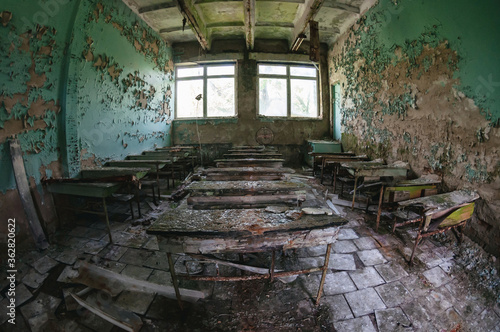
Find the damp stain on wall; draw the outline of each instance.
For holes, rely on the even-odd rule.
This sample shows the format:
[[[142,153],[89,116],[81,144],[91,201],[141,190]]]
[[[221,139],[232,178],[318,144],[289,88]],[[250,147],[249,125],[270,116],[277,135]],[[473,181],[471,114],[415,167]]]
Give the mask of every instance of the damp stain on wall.
[[[442,175],[446,187],[452,189],[465,187],[477,189],[492,209],[500,216],[500,164],[499,87],[481,85],[481,77],[500,81],[500,69],[493,65],[493,59],[498,59],[498,45],[491,40],[500,33],[500,25],[488,9],[497,6],[492,0],[477,6],[464,1],[456,1],[457,10],[439,1],[435,3],[426,2],[381,0],[378,4],[366,13],[348,33],[341,37],[329,51],[330,84],[340,83],[342,90],[342,141],[345,148],[368,154],[372,157],[383,157],[388,161],[401,160],[408,161],[417,174],[430,172]],[[500,220],[492,216],[488,223],[500,228]],[[486,48],[476,48],[475,40],[481,40],[482,45],[496,44]],[[479,19],[484,25],[469,24]],[[477,62],[484,62],[484,67],[477,66]],[[491,27],[489,32],[483,27]],[[486,91],[489,98],[484,98]]]

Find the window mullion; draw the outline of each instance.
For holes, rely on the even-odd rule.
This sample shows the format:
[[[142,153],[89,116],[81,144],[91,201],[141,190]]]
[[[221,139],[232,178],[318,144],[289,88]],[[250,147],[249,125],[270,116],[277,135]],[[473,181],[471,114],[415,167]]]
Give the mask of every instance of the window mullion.
[[[203,118],[207,118],[207,113],[208,115],[207,108],[207,90],[208,92],[207,83],[207,66],[203,66],[204,69],[203,74],[204,72],[203,79],[203,94],[202,98],[203,102]]]
[[[287,117],[290,118],[291,116],[291,90],[290,71],[290,66],[288,65],[286,66],[287,70]]]

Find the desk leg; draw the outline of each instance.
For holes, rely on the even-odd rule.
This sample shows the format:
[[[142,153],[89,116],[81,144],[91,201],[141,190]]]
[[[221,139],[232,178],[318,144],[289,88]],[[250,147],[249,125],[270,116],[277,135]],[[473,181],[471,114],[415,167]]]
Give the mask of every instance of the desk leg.
[[[357,185],[358,178],[357,176],[355,177],[354,192],[352,200],[352,210],[354,210],[355,200]]]
[[[271,282],[273,281],[274,277],[275,261],[275,250],[273,250],[272,253],[272,258],[270,270],[270,276]]]
[[[183,309],[183,307],[179,290],[178,282],[177,277],[175,273],[175,269],[172,258],[171,253],[167,253],[168,262],[171,275],[173,284],[174,286],[176,297],[180,308]]]
[[[381,186],[379,201],[377,216],[376,223],[376,232],[378,232],[378,229],[380,221],[382,206],[383,197],[384,193],[384,185]]]
[[[158,192],[160,192],[160,186],[159,171],[159,165],[160,164],[156,163],[156,180],[158,188]],[[167,180],[168,182],[168,179]]]
[[[323,182],[324,172],[325,164],[325,160],[327,159],[323,158],[322,163],[321,174],[321,178],[320,182],[322,184]]]
[[[327,250],[325,256],[325,260],[324,264],[322,268],[322,276],[318,292],[316,300],[316,305],[319,305],[319,303],[322,293],[324,285],[328,267],[329,263],[331,248],[332,244],[331,243],[327,245]]]
[[[113,243],[110,226],[109,222],[109,218],[107,209],[106,200],[104,196],[102,199],[103,206],[106,222],[109,238],[111,244],[113,244]]]

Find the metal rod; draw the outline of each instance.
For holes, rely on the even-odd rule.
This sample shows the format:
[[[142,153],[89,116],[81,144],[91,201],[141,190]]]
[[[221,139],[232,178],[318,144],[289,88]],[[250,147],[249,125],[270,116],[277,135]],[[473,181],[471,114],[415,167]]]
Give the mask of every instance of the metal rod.
[[[109,219],[107,209],[106,200],[104,196],[102,199],[104,212],[105,216],[108,233],[109,239],[111,244],[113,244],[113,243],[110,226],[109,221]]]
[[[275,250],[273,250],[272,253],[272,258],[270,270],[270,278],[272,282],[274,279],[274,275],[275,259]]]
[[[179,291],[178,280],[175,272],[175,268],[172,259],[172,255],[168,251],[167,255],[169,267],[176,296],[179,306],[181,309],[182,311],[183,307]]]
[[[321,297],[325,281],[329,263],[331,248],[332,244],[331,243],[327,245],[327,250],[325,256],[325,260],[324,264],[322,268],[323,272],[322,271],[322,276],[318,292],[316,300],[316,305],[318,305]]]
[[[354,190],[352,201],[352,210],[354,210],[355,200],[357,185],[358,178],[356,175],[355,179]]]
[[[379,225],[380,221],[382,207],[382,203],[384,194],[384,185],[381,186],[379,201],[377,216],[376,223],[376,232],[378,232]]]

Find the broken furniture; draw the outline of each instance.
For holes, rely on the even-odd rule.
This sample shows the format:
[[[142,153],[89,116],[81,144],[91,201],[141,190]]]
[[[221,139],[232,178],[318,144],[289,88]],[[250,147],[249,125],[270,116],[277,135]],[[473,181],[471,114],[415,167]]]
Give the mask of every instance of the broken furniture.
[[[399,181],[392,185],[382,186],[381,192],[383,192],[383,198],[379,200],[376,224],[376,230],[378,233],[378,229],[383,205],[387,206],[391,206],[399,202],[407,200],[435,195],[437,194],[437,185],[441,183],[441,180],[421,177],[416,179]],[[400,226],[395,219],[392,230],[393,233],[396,227]]]
[[[382,189],[380,192],[381,197],[383,194],[383,183],[381,182],[368,184],[368,182],[383,177],[393,179],[406,179],[408,168],[407,166],[391,165],[381,165],[381,163],[377,161],[371,161],[369,162],[350,162],[342,163],[341,166],[345,168],[355,179],[352,203],[352,209],[354,209],[354,205],[357,189],[358,191],[358,179],[363,177],[364,181],[363,186],[367,187],[380,184]],[[369,203],[368,201],[367,206],[368,208]]]
[[[105,164],[106,167],[124,167],[128,168],[133,167],[145,167],[150,169],[150,172],[156,175],[156,182],[158,187],[158,191],[160,191],[160,184],[159,180],[160,172],[165,166],[170,164],[173,162],[167,159],[157,160],[152,160],[126,160],[110,161]],[[168,186],[168,180],[167,182],[167,188]]]
[[[224,158],[229,159],[235,158],[236,159],[252,158],[263,159],[274,159],[282,157],[282,154],[273,152],[264,152],[260,153],[254,152],[232,152],[234,153],[223,154]]]
[[[60,206],[56,204],[57,208],[63,208],[76,211],[100,215],[104,215],[105,217],[110,243],[113,243],[109,222],[108,209],[107,211],[106,199],[110,197],[114,193],[119,190],[122,185],[121,183],[91,182],[55,182],[48,184],[48,189],[52,194],[69,195],[94,198],[99,198],[102,200],[103,212],[73,208]]]
[[[287,174],[290,174],[296,172],[292,169],[288,168],[254,167],[227,167],[225,168],[208,168],[200,170],[200,175],[205,179],[211,181],[222,181],[245,180],[249,181],[264,180],[284,180]]]
[[[464,190],[459,190],[451,192],[408,200],[397,203],[401,208],[409,212],[413,212],[417,211],[417,218],[413,218],[408,221],[420,223],[419,228],[409,263],[412,264],[413,258],[417,247],[421,239],[427,237],[452,229],[461,228],[461,233],[463,232],[463,228],[474,212],[474,201],[480,198],[476,192]],[[463,239],[461,235],[460,241]]]
[[[314,152],[309,152],[308,155],[311,159],[311,166],[313,171],[312,173],[313,177],[316,173],[316,169],[321,166],[324,158],[333,157],[351,157],[355,156],[355,154],[350,152],[335,152],[330,153],[320,152],[322,153]]]
[[[339,155],[327,155],[329,156],[322,155],[321,162],[321,174],[320,179],[322,184],[323,182],[324,174],[327,167],[332,167],[332,178],[333,192],[337,191],[336,190],[336,182],[337,176],[339,172],[340,166],[341,163],[352,162],[367,161],[370,159],[366,156],[361,156]]]
[[[306,140],[306,151],[309,153],[305,155],[305,162],[313,168],[313,176],[315,169],[315,165],[321,165],[321,160],[317,160],[317,156],[321,154],[335,154],[342,153],[342,145],[339,141],[327,140]]]
[[[160,250],[167,252],[173,282],[180,302],[180,295],[177,291],[177,276],[173,266],[172,253],[180,253],[198,255],[204,255],[220,253],[239,253],[272,252],[272,263],[266,274],[254,274],[239,276],[184,276],[188,279],[197,280],[232,281],[264,279],[271,279],[313,272],[322,271],[322,277],[315,303],[319,303],[328,267],[331,247],[336,240],[341,225],[345,225],[348,221],[338,216],[316,215],[307,215],[302,213],[298,219],[290,219],[283,213],[271,213],[261,209],[201,210],[193,210],[186,207],[165,212],[148,228],[147,233],[157,236]],[[309,247],[319,245],[327,245],[324,264],[320,267],[294,271],[275,271],[275,251]]]
[[[134,189],[135,193],[135,197],[137,202],[138,210],[139,217],[141,217],[140,200],[139,193],[139,189],[146,187],[151,187],[153,194],[153,201],[155,205],[156,203],[155,192],[156,182],[151,183],[151,181],[143,180],[143,179],[147,174],[150,170],[149,168],[139,167],[96,167],[98,168],[93,168],[81,170],[79,174],[79,178],[83,180],[98,179],[104,179],[104,181],[108,178],[116,179],[116,177],[125,176],[134,176],[139,182],[135,183]],[[134,218],[133,209],[131,209],[132,218]],[[159,195],[159,187],[158,189],[158,197]]]
[[[187,203],[195,209],[245,208],[265,207],[269,205],[278,204],[285,204],[295,206],[299,206],[305,199],[307,187],[303,184],[298,182],[284,181],[194,181],[185,188],[190,194]]]

